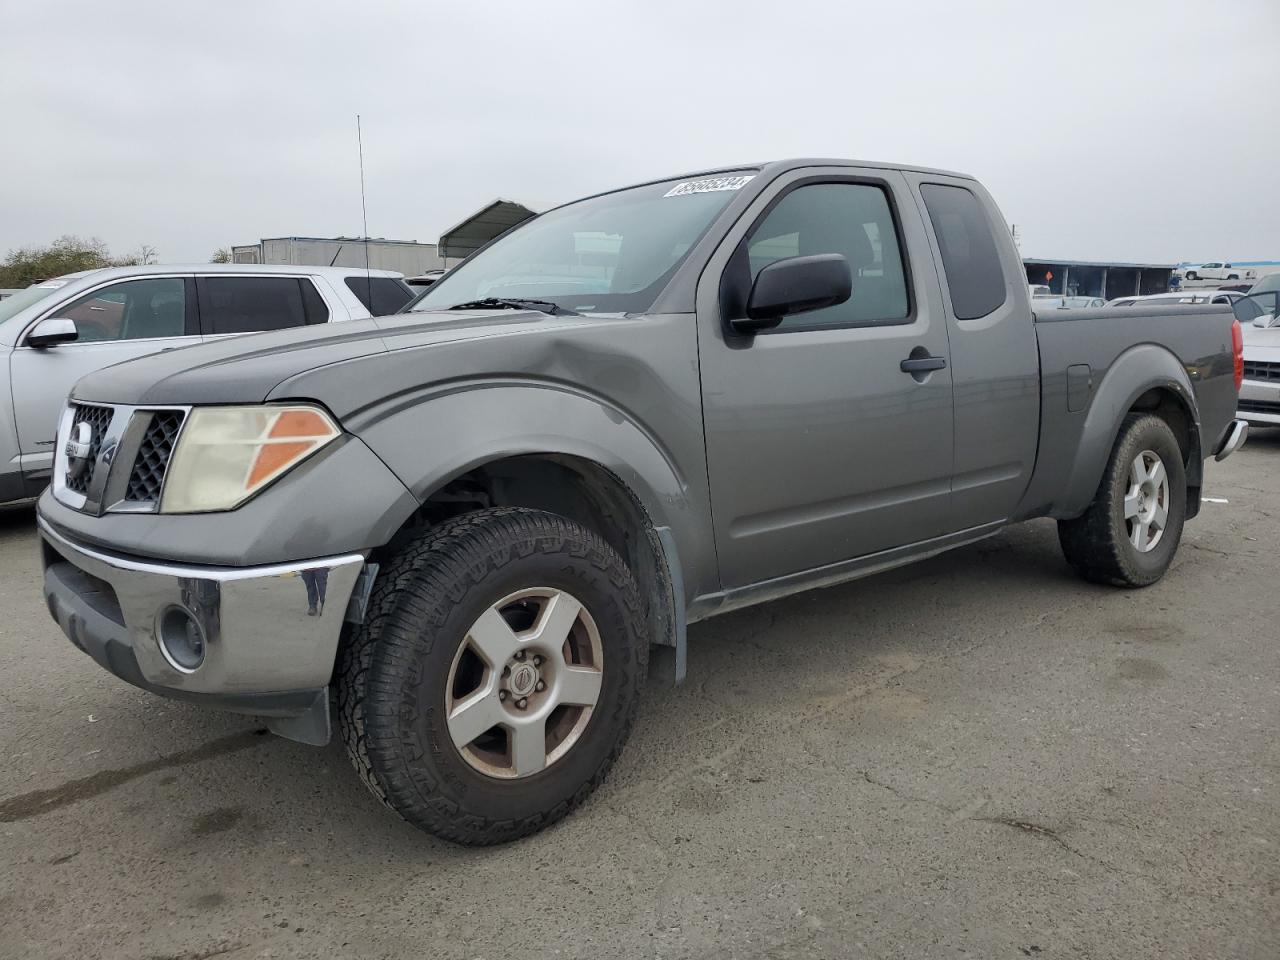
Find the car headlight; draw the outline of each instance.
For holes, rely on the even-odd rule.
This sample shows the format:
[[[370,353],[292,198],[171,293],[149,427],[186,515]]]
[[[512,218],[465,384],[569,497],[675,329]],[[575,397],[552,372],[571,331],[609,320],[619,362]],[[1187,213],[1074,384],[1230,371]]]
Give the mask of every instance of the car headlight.
[[[283,406],[197,407],[189,412],[167,469],[161,501],[161,513],[209,512],[232,509],[338,437],[341,431],[325,411],[308,405]]]

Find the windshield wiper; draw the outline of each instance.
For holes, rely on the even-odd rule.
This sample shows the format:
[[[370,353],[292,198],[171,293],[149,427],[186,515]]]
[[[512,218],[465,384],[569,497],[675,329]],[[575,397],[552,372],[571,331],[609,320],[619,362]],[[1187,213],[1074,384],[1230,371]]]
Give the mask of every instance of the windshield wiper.
[[[501,298],[484,298],[476,300],[455,304],[446,309],[453,310],[461,310],[503,308],[510,309],[531,309],[552,315],[577,315],[576,313],[553,302],[535,299]]]

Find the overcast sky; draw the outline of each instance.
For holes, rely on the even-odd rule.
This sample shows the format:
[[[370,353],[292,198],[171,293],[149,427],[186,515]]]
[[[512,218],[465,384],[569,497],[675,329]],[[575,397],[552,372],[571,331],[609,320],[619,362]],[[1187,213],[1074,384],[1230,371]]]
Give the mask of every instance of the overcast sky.
[[[70,234],[99,237],[120,253],[151,243],[164,261],[206,260],[216,248],[281,235],[361,234],[355,115],[362,114],[370,235],[428,241],[493,197],[556,202],[630,182],[714,166],[791,156],[840,156],[962,169],[983,179],[1021,235],[1023,255],[1146,261],[1280,258],[1280,1],[1014,3],[692,0],[468,2],[249,2],[0,0],[0,252]]]

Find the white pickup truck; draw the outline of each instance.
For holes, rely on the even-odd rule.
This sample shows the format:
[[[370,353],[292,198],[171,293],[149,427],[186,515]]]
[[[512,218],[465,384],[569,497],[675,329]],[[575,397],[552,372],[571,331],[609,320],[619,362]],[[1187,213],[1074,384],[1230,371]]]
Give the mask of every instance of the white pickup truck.
[[[1208,262],[1196,267],[1190,267],[1185,270],[1185,278],[1190,281],[1205,280],[1214,280],[1231,281],[1245,279],[1254,279],[1255,271],[1236,267],[1228,262]]]
[[[0,506],[36,497],[50,480],[58,419],[72,386],[84,375],[122,361],[232,335],[290,328],[395,313],[415,294],[395,272],[333,267],[203,264],[194,266],[148,265],[101,269],[76,273],[38,283],[0,301]]]

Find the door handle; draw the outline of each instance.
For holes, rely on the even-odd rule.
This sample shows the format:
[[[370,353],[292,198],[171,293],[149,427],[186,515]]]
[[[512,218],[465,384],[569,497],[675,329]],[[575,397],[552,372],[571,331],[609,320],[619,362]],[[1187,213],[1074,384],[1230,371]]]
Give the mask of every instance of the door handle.
[[[914,374],[919,373],[924,373],[945,368],[947,364],[945,357],[926,356],[920,357],[911,357],[901,361],[900,368],[902,372]]]

